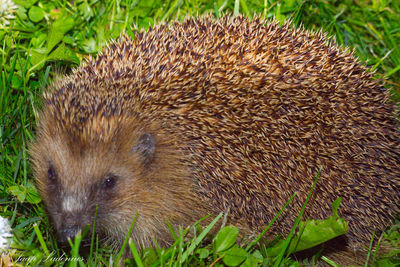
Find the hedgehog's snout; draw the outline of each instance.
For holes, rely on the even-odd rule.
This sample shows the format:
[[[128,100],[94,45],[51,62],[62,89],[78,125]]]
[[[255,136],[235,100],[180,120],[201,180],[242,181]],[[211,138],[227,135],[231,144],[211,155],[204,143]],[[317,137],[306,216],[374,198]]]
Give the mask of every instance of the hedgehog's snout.
[[[57,233],[61,242],[68,246],[68,239],[74,240],[74,237],[81,231],[90,223],[91,214],[89,214],[88,210],[81,199],[71,196],[66,196],[62,202],[60,211],[58,221]]]
[[[80,233],[85,232],[87,233],[82,237],[81,246],[84,247],[90,244],[91,228],[88,214],[78,213],[74,214],[63,214],[61,217],[61,222],[59,226],[56,230],[59,241],[64,248],[70,248],[68,240],[69,238],[74,244],[75,236]],[[88,231],[85,230],[86,227],[89,227]]]
[[[62,214],[60,220],[61,218],[60,224],[57,230],[60,240],[63,243],[67,243],[68,245],[68,239],[74,240],[74,238],[80,230],[81,231],[86,226],[86,222],[82,221],[83,217],[81,212],[76,212],[74,213],[69,212]]]

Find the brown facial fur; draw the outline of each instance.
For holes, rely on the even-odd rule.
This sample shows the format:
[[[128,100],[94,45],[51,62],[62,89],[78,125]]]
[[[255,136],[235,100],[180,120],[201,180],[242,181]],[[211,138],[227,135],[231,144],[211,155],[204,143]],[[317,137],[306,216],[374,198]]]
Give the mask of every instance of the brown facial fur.
[[[380,233],[399,211],[400,197],[400,144],[393,104],[388,101],[388,93],[354,57],[351,53],[338,47],[323,35],[263,21],[228,16],[215,21],[209,17],[166,25],[158,25],[146,32],[136,33],[134,40],[124,35],[117,43],[112,43],[95,59],[90,59],[70,75],[56,82],[45,95],[46,102],[36,142],[31,147],[37,183],[51,217],[57,217],[58,211],[48,187],[47,171],[49,162],[53,163],[63,190],[86,196],[88,187],[101,181],[108,172],[115,172],[119,178],[114,196],[108,200],[99,198],[93,202],[99,204],[99,227],[115,242],[120,243],[137,211],[140,215],[133,233],[138,244],[150,245],[153,236],[168,242],[166,219],[176,224],[186,225],[208,213],[216,213],[230,209],[230,220],[249,232],[257,232],[264,228],[294,192],[298,195],[272,230],[285,235],[291,227],[318,171],[323,169],[314,196],[306,211],[306,218],[323,218],[330,215],[330,204],[338,197],[342,197],[341,212],[351,229],[347,236],[349,248],[357,250],[368,243],[373,232]],[[154,157],[148,165],[131,150],[144,133],[150,133],[155,141]]]
[[[167,222],[177,225],[187,225],[201,217],[201,209],[191,210],[193,206],[198,206],[193,183],[189,178],[186,164],[182,162],[180,153],[177,149],[176,137],[164,134],[163,130],[153,125],[126,118],[115,127],[109,128],[113,134],[104,139],[85,142],[70,136],[64,131],[47,125],[52,119],[47,117],[52,115],[44,114],[37,142],[31,147],[36,173],[37,185],[57,230],[61,229],[63,223],[73,223],[66,221],[84,217],[83,222],[77,222],[80,229],[93,222],[96,205],[98,205],[97,226],[97,231],[114,245],[118,246],[124,238],[135,215],[139,214],[133,236],[137,243],[146,247],[153,243],[153,237],[157,237],[161,245],[170,242],[170,233],[167,227]],[[156,150],[150,162],[146,162],[133,149],[142,133],[150,133],[154,138]],[[63,202],[68,195],[78,199],[83,208],[69,212],[63,211]],[[101,190],[101,185],[108,173],[118,177],[115,187],[111,190]],[[54,168],[57,178],[58,186],[52,187],[47,174],[50,162]],[[89,127],[95,127],[96,122]]]

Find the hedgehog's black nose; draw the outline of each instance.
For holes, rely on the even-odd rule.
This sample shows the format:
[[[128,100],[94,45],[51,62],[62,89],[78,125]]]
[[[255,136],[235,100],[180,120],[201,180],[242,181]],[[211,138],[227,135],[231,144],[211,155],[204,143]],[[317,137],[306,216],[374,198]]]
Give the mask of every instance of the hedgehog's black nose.
[[[74,245],[75,240],[74,242],[75,237],[82,228],[78,225],[74,225],[72,226],[65,226],[58,232],[59,236],[59,241],[62,249],[66,251],[70,251],[71,247],[68,241],[68,239],[72,239],[71,240]],[[91,240],[84,236],[83,235],[83,239],[81,241],[79,249],[79,253],[84,256],[89,255],[90,251],[90,246],[91,242],[89,241]]]
[[[73,241],[75,236],[77,233],[79,229],[80,228],[76,225],[72,226],[65,227],[65,228],[61,230],[61,236],[63,240],[67,242],[68,238],[69,238]]]

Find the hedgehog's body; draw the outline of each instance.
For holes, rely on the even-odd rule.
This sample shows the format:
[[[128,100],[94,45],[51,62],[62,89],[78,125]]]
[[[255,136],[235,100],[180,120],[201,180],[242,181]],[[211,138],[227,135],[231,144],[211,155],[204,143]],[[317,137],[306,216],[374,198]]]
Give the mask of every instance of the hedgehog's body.
[[[230,210],[230,220],[249,232],[257,232],[264,228],[295,191],[297,195],[276,224],[275,233],[287,233],[299,212],[318,170],[322,169],[313,198],[306,210],[306,218],[324,218],[330,215],[330,205],[338,197],[342,197],[341,214],[349,223],[348,243],[356,248],[368,244],[373,231],[381,232],[400,209],[400,143],[396,128],[393,105],[387,101],[387,92],[349,53],[326,41],[324,36],[271,23],[226,17],[215,21],[207,17],[166,26],[157,26],[146,33],[137,34],[133,41],[126,37],[111,45],[96,59],[92,59],[56,84],[45,96],[47,103],[43,112],[37,140],[32,149],[38,186],[56,227],[62,235],[69,236],[93,218],[94,206],[98,205],[98,231],[117,242],[122,241],[137,211],[139,216],[133,236],[138,243],[150,246],[155,235],[160,241],[168,241],[167,219],[175,225],[187,225],[207,214]],[[67,219],[73,213],[75,219]]]

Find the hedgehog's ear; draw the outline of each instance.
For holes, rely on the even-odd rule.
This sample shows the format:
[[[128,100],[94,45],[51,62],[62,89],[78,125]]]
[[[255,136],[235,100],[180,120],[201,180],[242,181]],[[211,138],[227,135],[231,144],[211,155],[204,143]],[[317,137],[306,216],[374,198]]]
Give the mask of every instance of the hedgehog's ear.
[[[144,133],[139,139],[138,143],[132,148],[132,152],[137,154],[142,158],[144,163],[148,163],[152,161],[154,154],[155,148],[155,144],[154,139],[152,135],[148,133]]]

